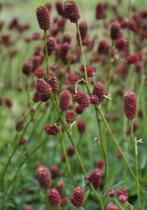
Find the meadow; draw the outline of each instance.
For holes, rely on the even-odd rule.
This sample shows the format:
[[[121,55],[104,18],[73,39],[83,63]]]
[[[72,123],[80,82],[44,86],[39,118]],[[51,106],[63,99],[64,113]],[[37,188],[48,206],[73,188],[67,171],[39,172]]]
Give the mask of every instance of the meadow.
[[[147,210],[147,144],[146,140],[147,134],[147,15],[147,0],[116,0],[110,1],[86,0],[57,0],[53,1],[37,0],[0,0],[0,210],[67,210],[72,209],[85,210]]]

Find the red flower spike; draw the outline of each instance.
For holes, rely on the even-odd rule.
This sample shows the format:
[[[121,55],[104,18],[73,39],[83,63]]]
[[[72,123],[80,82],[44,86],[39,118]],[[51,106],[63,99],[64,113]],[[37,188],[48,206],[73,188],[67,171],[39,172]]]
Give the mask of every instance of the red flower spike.
[[[104,18],[106,16],[105,13],[106,5],[103,3],[98,3],[96,6],[96,19],[99,19],[97,20]]]
[[[48,82],[48,85],[49,83],[52,89],[52,92],[58,92],[59,88],[59,85],[57,79],[55,75],[50,75]]]
[[[36,168],[35,174],[38,181],[41,187],[47,189],[51,182],[51,175],[49,170],[45,165],[41,164],[39,164]]]
[[[85,121],[81,119],[80,118],[77,122],[77,126],[78,130],[81,134],[83,134],[86,128]]]
[[[45,76],[45,72],[44,69],[40,68],[39,68],[35,70],[35,76],[39,78],[43,78]]]
[[[105,209],[106,210],[118,210],[118,208],[115,204],[111,202],[112,203],[108,203]]]
[[[127,40],[123,38],[118,38],[120,39],[117,39],[115,43],[115,47],[119,50],[120,50],[124,49],[127,45]]]
[[[65,91],[62,91],[59,97],[59,105],[61,109],[62,111],[63,109],[63,111],[68,109],[70,107],[72,96],[71,98],[71,93],[67,90],[63,90]]]
[[[108,94],[106,88],[104,86],[103,82],[100,81],[96,83],[95,82],[92,94],[97,96],[99,100],[99,102],[102,102],[104,100],[105,96],[109,95]]]
[[[47,30],[49,29],[50,23],[50,19],[48,10],[45,6],[41,6],[37,8],[36,13],[37,18],[38,22],[39,25],[41,29],[46,31]]]
[[[97,50],[100,55],[105,55],[109,53],[109,46],[106,40],[102,40],[99,42],[98,49]]]
[[[50,169],[51,173],[52,179],[54,179],[58,177],[60,177],[61,173],[59,168],[58,165],[52,165]]]
[[[79,26],[80,33],[81,35],[81,39],[84,40],[86,39],[88,30],[88,26],[87,22],[83,20],[84,21],[80,21]]]
[[[71,197],[71,201],[74,206],[78,208],[82,206],[83,206],[85,198],[84,191],[81,187],[80,188],[79,186],[75,188]]]
[[[90,102],[89,97],[83,92],[79,91],[75,94],[75,98],[78,104],[82,106],[83,108],[87,108],[89,106]]]
[[[129,91],[125,93],[124,98],[124,110],[126,117],[130,120],[131,120],[136,116],[137,112],[137,98],[135,92],[131,91]]]
[[[139,53],[135,53],[130,55],[127,57],[127,63],[129,64],[133,64],[137,63],[140,59],[139,55],[137,54]]]
[[[119,22],[115,21],[117,22],[112,23],[111,27],[111,31],[110,34],[112,39],[115,40],[119,37],[120,33],[120,26]]]
[[[67,155],[70,157],[74,155],[75,151],[73,146],[71,145],[70,144],[67,148]]]
[[[98,160],[97,165],[98,168],[102,170],[104,169],[105,165],[105,160],[101,159],[102,160]]]
[[[72,22],[75,23],[77,23],[80,18],[80,16],[78,8],[75,2],[71,0],[69,0],[65,2],[64,5],[64,16]]]
[[[31,59],[27,60],[23,65],[22,70],[25,75],[30,75],[32,73],[33,69],[33,63]]]
[[[58,0],[59,1],[56,1],[55,5],[57,12],[60,16],[64,17],[64,7],[62,1]]]
[[[53,37],[49,37],[47,41],[47,49],[48,55],[51,55],[55,49],[56,47],[56,39]]]
[[[57,207],[61,206],[62,200],[60,195],[58,191],[54,188],[52,190],[51,188],[48,192],[48,197],[49,203],[53,206]]]
[[[72,123],[75,119],[75,112],[71,111],[68,111],[65,116],[66,122],[68,123]]]
[[[45,132],[50,135],[57,135],[59,132],[59,127],[58,126],[47,123],[46,125],[45,123],[44,130]]]
[[[100,169],[96,169],[90,173],[87,179],[93,186],[96,190],[97,189],[100,187],[102,180],[102,171]]]
[[[95,95],[91,95],[90,100],[92,105],[93,104],[99,104],[99,98]]]

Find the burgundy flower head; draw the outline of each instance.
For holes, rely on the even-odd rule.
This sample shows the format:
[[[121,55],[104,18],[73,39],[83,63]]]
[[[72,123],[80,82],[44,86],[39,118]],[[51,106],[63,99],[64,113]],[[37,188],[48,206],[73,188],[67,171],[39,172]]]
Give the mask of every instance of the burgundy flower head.
[[[45,132],[50,135],[57,135],[59,132],[59,127],[57,125],[53,125],[48,123],[46,125],[45,123],[44,130]]]
[[[77,121],[77,126],[78,130],[81,134],[84,133],[85,129],[86,129],[86,125],[84,120],[80,119]]]
[[[115,40],[119,37],[120,33],[120,26],[119,22],[115,21],[117,22],[112,23],[111,27],[111,31],[110,34],[112,39]]]
[[[88,28],[88,26],[87,21],[83,21],[85,20],[81,21],[80,20],[79,27],[79,28],[82,40],[85,40],[87,36]]]
[[[95,82],[92,94],[97,96],[99,100],[99,102],[102,102],[107,94],[108,94],[106,89],[103,83],[103,82],[100,81],[96,83]]]
[[[74,206],[78,208],[82,206],[83,206],[85,198],[84,191],[81,187],[80,188],[79,186],[75,188],[71,197],[71,201]]]
[[[119,50],[120,50],[124,49],[127,45],[127,40],[123,38],[120,38],[116,40],[115,47]]]
[[[49,37],[47,41],[47,49],[48,55],[51,55],[54,50],[55,50],[56,46],[56,39],[53,37]]]
[[[60,195],[58,191],[54,188],[52,190],[51,188],[48,192],[48,197],[49,203],[53,206],[57,207],[61,206],[62,200]]]
[[[105,17],[105,15],[106,5],[103,3],[98,3],[96,6],[96,19],[101,19]]]
[[[112,203],[108,203],[105,209],[106,210],[118,210],[118,208],[115,204],[111,202]]]
[[[35,76],[39,78],[43,78],[45,76],[45,72],[44,69],[40,68],[39,68],[35,70]]]
[[[131,120],[136,116],[137,112],[137,97],[135,93],[136,92],[130,91],[129,91],[125,93],[124,96],[124,110],[126,117],[130,120]]]
[[[64,16],[72,22],[75,23],[77,23],[80,18],[80,16],[78,8],[76,4],[73,0],[67,0],[64,4]]]
[[[104,55],[108,54],[109,50],[109,46],[107,41],[105,40],[101,40],[99,43],[98,50],[97,50],[100,55]]]
[[[30,75],[32,73],[33,67],[33,63],[31,59],[27,60],[23,65],[22,70],[25,75]]]
[[[70,144],[67,148],[67,155],[70,157],[74,155],[75,151],[73,146],[71,145]]]
[[[97,189],[100,187],[102,180],[102,171],[100,169],[96,169],[90,173],[87,179],[93,186],[96,190]]]
[[[50,169],[51,173],[52,179],[54,179],[60,176],[61,175],[60,168],[59,169],[58,165],[52,165]]]
[[[62,110],[66,110],[70,107],[72,96],[71,98],[71,93],[67,90],[63,90],[65,91],[62,91],[59,97],[59,105]]]
[[[57,11],[60,16],[64,17],[64,7],[62,1],[58,0],[57,2],[56,0],[55,6]]]
[[[49,29],[50,24],[50,20],[49,13],[47,7],[43,6],[41,6],[37,8],[36,13],[37,18],[40,28],[46,31],[47,30]]]
[[[90,102],[89,97],[83,92],[79,91],[75,94],[75,98],[78,104],[82,106],[83,108],[87,108],[89,106]]]
[[[35,87],[39,97],[42,102],[44,102],[48,100],[50,96],[51,92],[51,86],[46,82],[44,80],[38,79],[35,84]]]
[[[56,76],[52,74],[53,75],[50,75],[48,82],[50,85],[52,89],[52,92],[57,92],[59,90],[59,86]]]
[[[127,63],[129,64],[133,64],[137,63],[140,59],[139,54],[137,53],[136,53],[129,55],[127,58]]]
[[[49,170],[45,165],[41,164],[39,164],[36,169],[35,174],[38,181],[41,187],[47,189],[51,182],[51,175]]]
[[[71,111],[68,111],[65,116],[65,118],[67,122],[68,123],[72,123],[75,119],[75,112]]]

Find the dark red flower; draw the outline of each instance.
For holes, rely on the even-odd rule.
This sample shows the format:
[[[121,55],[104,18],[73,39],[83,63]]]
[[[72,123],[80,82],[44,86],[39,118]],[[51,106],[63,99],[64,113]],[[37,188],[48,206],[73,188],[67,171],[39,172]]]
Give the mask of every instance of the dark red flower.
[[[139,53],[135,53],[130,55],[127,57],[127,63],[129,64],[133,64],[137,63],[140,59],[139,55],[137,54]]]
[[[91,104],[99,104],[99,99],[97,95],[91,95],[90,100]]]
[[[81,119],[80,118],[77,122],[77,126],[78,130],[81,134],[84,133],[84,132],[86,128],[85,121]]]
[[[102,171],[100,169],[96,169],[90,173],[87,179],[93,186],[96,190],[97,189],[100,187],[102,180]]]
[[[109,50],[109,46],[106,40],[101,40],[99,43],[98,50],[97,50],[100,55],[103,55],[108,54]]]
[[[101,19],[105,17],[105,15],[106,5],[103,3],[98,3],[96,6],[96,19]]]
[[[88,77],[93,77],[95,73],[95,68],[92,66],[87,66],[87,73]]]
[[[111,202],[112,203],[108,203],[105,209],[106,210],[118,210],[118,208],[115,204]]]
[[[55,6],[57,11],[60,16],[64,17],[64,7],[62,1],[58,0],[57,2],[56,0]]]
[[[71,145],[70,144],[67,148],[67,155],[70,157],[74,155],[75,151],[73,146]]]
[[[85,20],[81,21],[80,20],[79,27],[80,32],[81,36],[81,39],[84,40],[86,39],[88,30],[88,26],[87,21],[83,21]]]
[[[119,50],[120,50],[124,49],[127,45],[127,40],[123,38],[118,38],[120,39],[117,39],[115,43],[115,47]]]
[[[41,6],[37,8],[36,13],[37,18],[40,28],[46,31],[47,30],[49,29],[50,24],[50,20],[49,13],[47,7],[43,6]]]
[[[61,175],[60,168],[59,169],[58,165],[52,165],[50,169],[51,173],[52,179],[54,179],[60,176]]]
[[[71,0],[67,0],[64,4],[64,16],[72,22],[75,23],[77,23],[80,18],[80,16],[78,8],[75,2]]]
[[[22,70],[25,75],[30,75],[32,73],[33,67],[33,63],[31,59],[28,59],[23,65]]]
[[[75,112],[71,111],[68,111],[65,116],[65,118],[67,122],[68,123],[72,123],[75,119]]]
[[[47,189],[51,182],[51,175],[49,170],[45,165],[41,164],[39,164],[36,168],[35,174],[38,181],[41,187]]]
[[[39,68],[35,70],[35,76],[39,78],[43,78],[45,76],[45,72],[44,69],[40,68]]]
[[[125,93],[124,96],[124,110],[126,117],[130,120],[131,120],[136,116],[137,112],[137,97],[135,93],[136,92],[130,91],[129,91]]]
[[[97,165],[98,168],[102,170],[103,168],[104,170],[105,164],[105,160],[101,159],[102,160],[98,160]]]
[[[61,205],[62,201],[61,197],[58,191],[54,188],[52,190],[51,188],[48,192],[48,198],[49,202],[52,206],[59,207]]]
[[[56,39],[53,37],[49,37],[47,41],[47,49],[48,55],[51,55],[54,50],[55,50],[56,46]]]
[[[70,107],[72,96],[71,98],[71,93],[67,90],[63,90],[65,91],[62,91],[59,97],[59,105],[62,110],[66,110]]]
[[[52,74],[52,75],[49,76],[48,82],[50,85],[52,89],[52,92],[57,92],[59,90],[59,86],[56,76]]]
[[[71,197],[71,201],[74,206],[78,208],[82,206],[83,206],[85,198],[85,195],[83,194],[85,194],[83,189],[82,188],[78,186],[78,187],[75,188]]]
[[[116,21],[112,23],[110,33],[112,39],[115,40],[119,37],[120,33],[120,26],[119,22]]]
[[[83,92],[79,91],[75,94],[75,98],[78,104],[82,106],[83,108],[87,108],[89,106],[90,102],[89,97]]]
[[[100,81],[96,83],[95,82],[92,94],[97,96],[99,100],[99,102],[102,102],[104,100],[105,96],[107,96],[108,93],[107,92],[106,88],[104,86],[103,82]]]
[[[46,123],[44,127],[44,131],[48,134],[51,135],[57,135],[59,132],[59,127],[56,125],[51,124],[47,123]]]

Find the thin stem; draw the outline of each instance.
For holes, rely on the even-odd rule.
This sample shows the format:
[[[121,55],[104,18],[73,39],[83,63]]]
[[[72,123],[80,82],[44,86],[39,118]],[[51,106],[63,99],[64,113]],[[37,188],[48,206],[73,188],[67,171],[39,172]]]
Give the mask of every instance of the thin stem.
[[[59,115],[60,119],[60,120],[62,124],[65,129],[65,131],[70,140],[73,147],[75,151],[76,156],[79,162],[83,173],[86,178],[88,174],[83,163],[79,153],[75,144],[70,133],[66,127],[62,118],[61,115]],[[103,206],[101,198],[99,196],[94,188],[92,184],[90,185],[100,205],[100,209],[103,209]],[[58,113],[59,114],[60,114],[60,110],[59,112],[57,102],[56,100],[56,97],[53,96],[52,99]]]
[[[66,151],[64,139],[62,131],[60,133],[60,141],[62,150],[65,158],[68,171],[69,175],[71,178],[73,182],[74,183],[75,183],[72,173],[71,167],[70,164]]]
[[[99,117],[99,115],[97,106],[95,106],[95,111],[97,120],[97,124],[99,129],[100,140],[103,153],[103,157],[105,161],[105,179],[104,184],[105,182],[105,188],[107,188],[108,174],[108,164],[107,151],[107,147],[105,142],[102,136],[101,128],[100,124],[99,120],[100,122]]]
[[[138,151],[137,140],[135,136],[134,135],[133,123],[132,121],[131,130],[131,136],[134,146],[135,163],[136,176],[137,180],[136,179],[137,185],[137,192],[138,202],[138,206],[139,210],[143,209],[142,208],[141,201],[140,189],[140,185],[139,182],[140,184],[139,177],[139,166],[138,155]]]
[[[47,31],[45,29],[44,33],[44,37],[45,49],[46,63],[46,71],[48,75],[48,69],[49,65],[48,56],[47,43]]]
[[[84,53],[82,42],[81,36],[78,23],[76,25],[78,35],[79,41],[81,52],[83,62],[84,70],[84,75],[86,83],[88,83],[87,69],[86,64],[86,59]]]
[[[128,161],[119,144],[110,127],[108,122],[107,121],[99,108],[98,108],[100,116],[101,116],[109,132],[116,147],[120,152],[124,161],[124,162],[126,166],[129,170],[132,175],[132,176],[136,182],[137,180],[137,178]],[[145,197],[144,192],[141,186],[140,187],[141,191]]]

